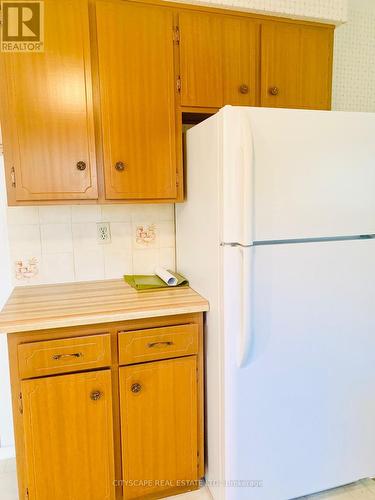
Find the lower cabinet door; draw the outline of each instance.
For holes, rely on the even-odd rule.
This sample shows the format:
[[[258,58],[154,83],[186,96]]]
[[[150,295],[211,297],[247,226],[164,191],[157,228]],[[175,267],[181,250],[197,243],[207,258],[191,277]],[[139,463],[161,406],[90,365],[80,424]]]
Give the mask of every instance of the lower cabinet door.
[[[111,383],[111,375],[109,370],[52,377],[23,381],[22,386],[24,426],[27,470],[27,483],[30,500],[114,500],[114,464]]]
[[[183,489],[194,488],[198,481],[197,456],[197,399],[196,356],[187,357],[124,367],[120,369],[121,420],[122,430],[123,470],[124,499],[143,498],[149,495],[162,496],[168,491]]]

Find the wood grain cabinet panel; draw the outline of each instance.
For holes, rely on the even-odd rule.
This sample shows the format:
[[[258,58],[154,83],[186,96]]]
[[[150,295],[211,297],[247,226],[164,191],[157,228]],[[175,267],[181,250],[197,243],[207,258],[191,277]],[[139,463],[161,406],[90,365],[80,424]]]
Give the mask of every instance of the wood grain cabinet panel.
[[[27,471],[28,500],[114,500],[114,463],[111,382],[110,370],[95,372],[60,376],[22,381],[24,436]],[[25,498],[21,492],[20,497]]]
[[[159,499],[169,492],[189,488],[193,489],[198,479],[198,464],[197,455],[198,451],[197,406],[197,363],[196,356],[187,357],[142,364],[120,368],[121,426],[122,430],[124,499],[142,498],[157,493]],[[148,481],[139,482],[146,477]]]
[[[198,353],[198,325],[192,324],[175,326],[142,330],[138,330],[133,332],[119,332],[118,340],[119,346],[119,364],[130,364],[189,355]]]
[[[1,53],[1,88],[0,97],[9,200],[14,203],[37,200],[85,200],[98,198],[92,99],[88,9],[88,0],[44,0],[45,20],[44,26],[45,32],[44,53]]]
[[[328,27],[271,22],[262,25],[262,54],[261,59],[262,63],[261,78],[261,105],[268,107],[279,107],[317,109],[330,109],[331,101],[332,67],[333,27]]]
[[[223,103],[223,61],[222,52],[223,48],[222,31],[222,16],[208,13],[182,11],[179,15],[180,45],[181,97],[181,106],[221,107]]]
[[[239,106],[254,106],[258,104],[259,66],[259,48],[260,26],[258,22],[243,18],[239,18],[223,16],[223,104],[227,104]]]
[[[212,107],[217,108],[226,104],[239,105],[255,105],[258,94],[257,86],[259,59],[259,24],[255,21],[244,18],[196,12],[180,12],[179,17],[180,44],[181,88],[181,106]]]
[[[107,199],[148,200],[174,200],[177,196],[176,174],[177,166],[177,136],[175,104],[176,82],[174,72],[173,13],[170,9],[149,5],[118,1],[97,1],[96,8],[101,112],[104,155],[105,193]]]
[[[111,343],[109,334],[102,334],[75,338],[33,342],[18,345],[18,361],[20,377],[23,379],[42,376],[107,367],[111,365]]]

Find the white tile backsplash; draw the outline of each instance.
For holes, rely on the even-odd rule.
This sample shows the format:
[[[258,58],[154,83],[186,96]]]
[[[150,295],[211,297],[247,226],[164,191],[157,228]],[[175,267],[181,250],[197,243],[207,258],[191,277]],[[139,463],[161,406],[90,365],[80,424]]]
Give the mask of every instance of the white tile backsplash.
[[[35,256],[41,254],[41,247],[40,226],[36,224],[17,224],[15,225],[9,224],[8,231],[8,235],[10,242],[10,249],[13,260],[18,259],[22,256],[34,257]]]
[[[101,214],[103,222],[131,222],[131,206],[127,205],[122,205],[103,205]]]
[[[121,249],[113,248],[107,245],[104,249],[104,270],[106,279],[114,279],[125,274],[131,274],[133,271],[133,265],[132,252]]]
[[[40,273],[40,280],[45,283],[66,282],[70,282],[74,281],[75,277],[74,268],[74,260],[73,253],[58,253],[56,254],[51,254],[43,255]]]
[[[44,224],[71,223],[71,206],[43,206],[39,208],[39,223]]]
[[[102,246],[98,246],[97,248],[86,249],[80,248],[76,248],[74,252],[75,279],[78,281],[95,280],[101,280],[105,278],[104,261],[104,252]]]
[[[89,222],[87,223],[73,223],[71,227],[72,231],[73,240],[74,248],[78,250],[85,250],[97,247],[98,242],[97,239],[97,222]]]
[[[72,228],[71,224],[67,223],[61,224],[60,223],[54,224],[41,224],[40,229],[41,234],[41,238],[42,254],[49,254],[68,253],[73,251]]]
[[[133,251],[133,274],[151,274],[154,272],[155,268],[159,266],[159,251],[154,248],[149,248],[145,249],[137,249]]]
[[[72,206],[72,223],[91,222],[100,222],[102,215],[101,206],[97,205],[78,205],[76,206]]]
[[[134,273],[153,273],[155,268],[163,263],[170,269],[175,269],[174,205],[151,205],[124,205],[16,207],[8,208],[9,235],[14,285],[20,285],[120,278],[125,274]],[[99,242],[97,236],[97,222],[106,222],[110,224],[111,242],[106,244]],[[155,235],[150,242],[137,242],[137,229],[141,226],[146,230],[146,241],[150,233]],[[33,272],[29,271],[31,262]]]

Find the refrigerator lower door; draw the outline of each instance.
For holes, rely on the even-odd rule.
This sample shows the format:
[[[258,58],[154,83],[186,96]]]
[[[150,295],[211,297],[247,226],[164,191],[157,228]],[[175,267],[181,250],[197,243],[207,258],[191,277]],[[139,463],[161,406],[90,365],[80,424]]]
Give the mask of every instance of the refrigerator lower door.
[[[375,240],[361,240],[260,246],[250,248],[226,247],[224,253],[225,425],[223,444],[225,467],[224,497],[228,500],[287,500],[331,488],[375,475],[375,399],[373,395],[375,384]]]

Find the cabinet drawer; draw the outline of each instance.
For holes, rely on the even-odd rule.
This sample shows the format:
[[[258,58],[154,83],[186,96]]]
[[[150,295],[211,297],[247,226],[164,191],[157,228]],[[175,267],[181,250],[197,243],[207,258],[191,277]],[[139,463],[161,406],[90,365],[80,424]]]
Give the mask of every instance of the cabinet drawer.
[[[155,360],[194,354],[198,352],[198,325],[194,324],[183,325],[150,329],[119,333],[119,363],[123,365]]]
[[[109,333],[90,336],[56,340],[44,341],[22,344],[18,346],[18,355],[19,371],[21,379],[85,370],[110,366],[111,362],[111,346]]]

